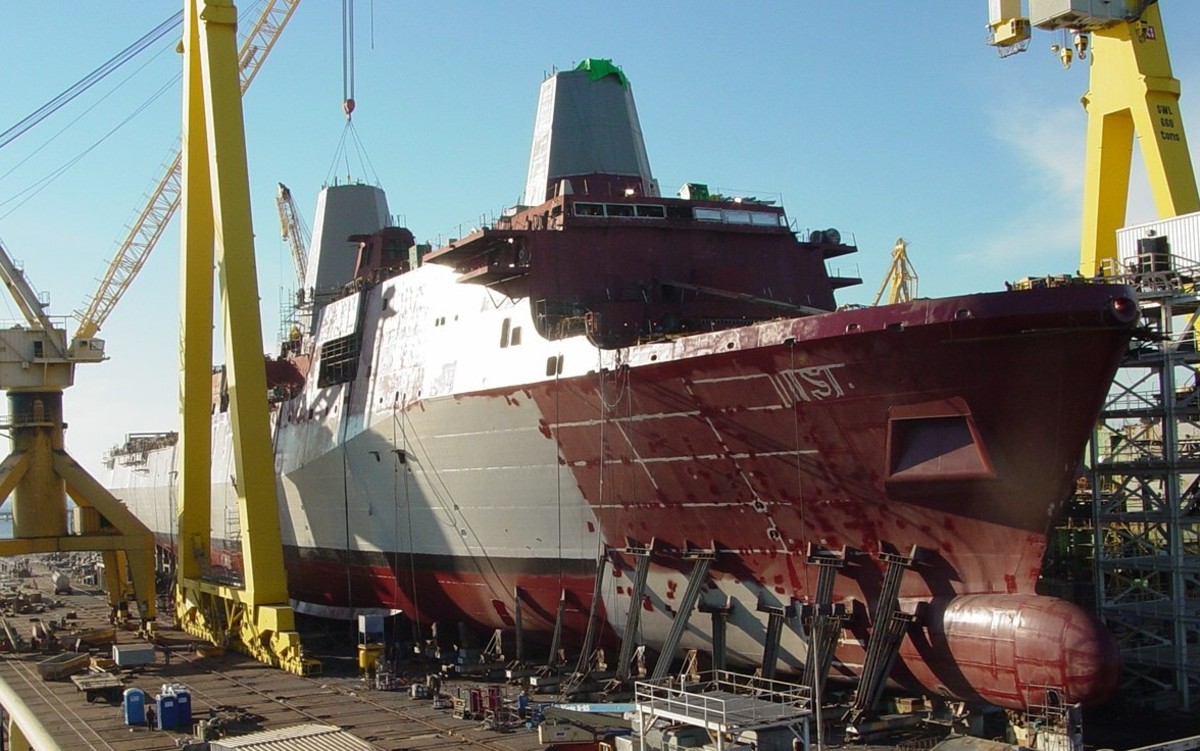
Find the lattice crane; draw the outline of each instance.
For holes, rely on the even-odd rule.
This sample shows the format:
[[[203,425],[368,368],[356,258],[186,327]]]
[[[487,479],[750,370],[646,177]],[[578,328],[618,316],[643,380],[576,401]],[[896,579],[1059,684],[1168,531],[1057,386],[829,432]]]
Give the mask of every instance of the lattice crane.
[[[308,248],[310,241],[309,231],[294,200],[289,188],[282,183],[278,183],[276,202],[280,221],[282,238],[287,242],[291,252],[298,288],[303,288],[306,277]]]
[[[1080,272],[1085,276],[1110,275],[1117,269],[1116,231],[1125,224],[1133,141],[1136,131],[1160,219],[1200,211],[1200,201],[1179,107],[1180,83],[1173,76],[1157,0],[1095,3],[1078,0],[1029,0],[1030,16],[1023,15],[1020,0],[990,0],[990,42],[1003,56],[1026,49],[1032,27],[1072,34],[1072,45],[1063,40],[1052,47],[1066,66],[1076,56],[1091,57],[1089,90],[1082,100],[1088,115]]]
[[[181,153],[178,149],[170,160],[165,172],[158,181],[111,261],[98,287],[76,316],[80,323],[74,336],[75,340],[89,340],[94,337],[141,269],[179,206],[181,186]],[[263,11],[241,45],[238,56],[241,93],[246,92],[301,0],[268,0]]]

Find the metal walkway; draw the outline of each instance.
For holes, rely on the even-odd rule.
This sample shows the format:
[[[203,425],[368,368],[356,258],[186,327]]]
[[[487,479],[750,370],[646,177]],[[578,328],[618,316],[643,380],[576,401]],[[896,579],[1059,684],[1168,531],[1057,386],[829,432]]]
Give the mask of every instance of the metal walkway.
[[[635,687],[636,711],[640,720],[634,727],[640,727],[642,738],[658,719],[704,728],[716,736],[716,749],[722,751],[725,736],[736,738],[748,732],[776,729],[788,730],[808,746],[809,721],[812,715],[809,689],[803,685],[720,670],[703,674],[699,682],[680,683],[674,678],[638,682]]]

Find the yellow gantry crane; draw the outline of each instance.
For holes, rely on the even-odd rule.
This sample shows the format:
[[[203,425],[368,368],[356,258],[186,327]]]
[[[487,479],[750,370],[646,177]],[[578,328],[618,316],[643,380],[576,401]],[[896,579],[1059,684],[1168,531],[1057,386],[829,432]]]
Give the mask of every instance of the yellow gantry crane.
[[[132,579],[132,592],[144,630],[150,631],[155,614],[153,535],[126,507],[67,454],[65,448],[62,391],[73,384],[75,364],[103,361],[104,341],[94,337],[142,266],[179,205],[181,161],[178,151],[124,240],[99,287],[77,315],[79,325],[68,346],[65,328],[51,321],[26,278],[0,245],[0,276],[25,318],[25,325],[5,329],[0,335],[0,389],[8,393],[12,451],[0,465],[0,505],[12,496],[13,539],[0,541],[0,556],[59,551],[101,551],[106,587],[114,617],[124,617]],[[300,0],[269,0],[237,55],[243,93],[250,85]],[[67,529],[66,496],[75,501],[80,514],[77,531]]]
[[[1031,27],[1073,34],[1073,43],[1053,46],[1065,65],[1077,54],[1081,58],[1091,57],[1089,89],[1082,100],[1088,116],[1080,271],[1084,276],[1111,275],[1117,268],[1116,230],[1125,224],[1133,141],[1137,134],[1159,218],[1167,218],[1200,210],[1200,201],[1179,107],[1180,83],[1173,76],[1157,0],[1117,0],[1101,3],[1078,0],[1029,0],[1030,16],[1021,13],[1021,0],[990,0],[990,43],[1004,55],[1027,48]]]
[[[179,503],[179,579],[176,594],[178,620],[189,633],[240,649],[262,661],[302,674],[311,672],[320,664],[304,657],[287,593],[269,424],[244,133],[236,48],[236,9],[230,0],[185,0],[184,33],[184,109],[181,196],[181,374],[182,416]],[[219,276],[236,491],[241,525],[245,585],[241,588],[205,580],[211,545],[211,378],[213,358],[214,264]]]
[[[181,155],[178,149],[168,161],[168,165],[118,248],[96,290],[76,315],[80,322],[74,338],[86,340],[94,337],[141,269],[179,206]],[[241,93],[246,93],[301,0],[269,0],[251,30],[244,39],[238,54]]]
[[[888,290],[888,304],[893,304],[911,301],[917,296],[918,282],[918,275],[907,255],[908,240],[900,236],[897,240],[892,253],[892,261],[888,271],[879,288],[872,304],[879,305],[883,297],[885,290]]]

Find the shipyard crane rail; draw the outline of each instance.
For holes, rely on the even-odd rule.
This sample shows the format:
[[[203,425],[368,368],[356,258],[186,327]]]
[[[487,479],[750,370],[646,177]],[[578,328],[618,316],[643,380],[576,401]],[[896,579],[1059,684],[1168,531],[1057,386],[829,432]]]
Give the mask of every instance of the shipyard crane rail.
[[[282,238],[287,242],[291,253],[298,286],[300,289],[304,286],[307,267],[307,260],[310,237],[308,229],[288,187],[282,183],[278,183],[276,201],[280,221]]]
[[[1067,66],[1076,53],[1082,58],[1090,53],[1089,89],[1082,101],[1088,115],[1080,267],[1083,276],[1111,276],[1116,269],[1117,251],[1116,231],[1125,224],[1134,135],[1136,131],[1159,219],[1200,211],[1200,198],[1179,107],[1180,83],[1172,74],[1165,33],[1157,0],[1099,3],[1029,0],[1030,16],[1023,15],[1021,0],[990,0],[990,43],[1004,56],[1026,49],[1032,29],[1061,30],[1073,34],[1073,45],[1054,45],[1053,49]]]
[[[179,206],[181,187],[181,151],[177,149],[115,254],[97,288],[76,316],[80,322],[73,339],[88,340],[95,336],[143,266]],[[238,53],[241,93],[247,91],[301,0],[269,0],[254,26],[244,39]]]

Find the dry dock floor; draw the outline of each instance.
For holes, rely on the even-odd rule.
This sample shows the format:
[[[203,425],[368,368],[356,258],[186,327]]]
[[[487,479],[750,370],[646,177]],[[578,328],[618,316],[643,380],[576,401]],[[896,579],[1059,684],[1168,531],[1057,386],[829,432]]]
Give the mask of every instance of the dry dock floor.
[[[164,683],[181,683],[191,690],[194,722],[216,714],[230,721],[229,736],[308,723],[335,725],[381,749],[531,751],[541,748],[535,731],[522,727],[513,731],[485,730],[481,722],[453,718],[449,709],[434,709],[429,700],[412,699],[407,692],[367,690],[359,678],[334,676],[299,677],[265,666],[241,655],[199,656],[190,647],[193,639],[160,617],[157,629],[162,640],[172,645],[170,665],[165,664],[163,652],[156,651],[154,664],[123,671],[125,688],[140,687],[152,698]],[[101,697],[91,704],[70,680],[42,681],[35,664],[47,655],[3,653],[0,657],[0,675],[34,712],[64,750],[105,749],[114,751],[175,750],[186,744],[190,731],[151,730],[125,725],[119,702],[111,704]],[[44,618],[55,618],[74,610],[83,628],[104,626],[108,607],[97,592],[50,596],[48,578],[36,575],[28,582],[42,591],[45,598],[62,604],[46,612]],[[9,623],[28,639],[28,616],[9,616]],[[135,644],[141,642],[133,632],[117,631],[117,644]]]

